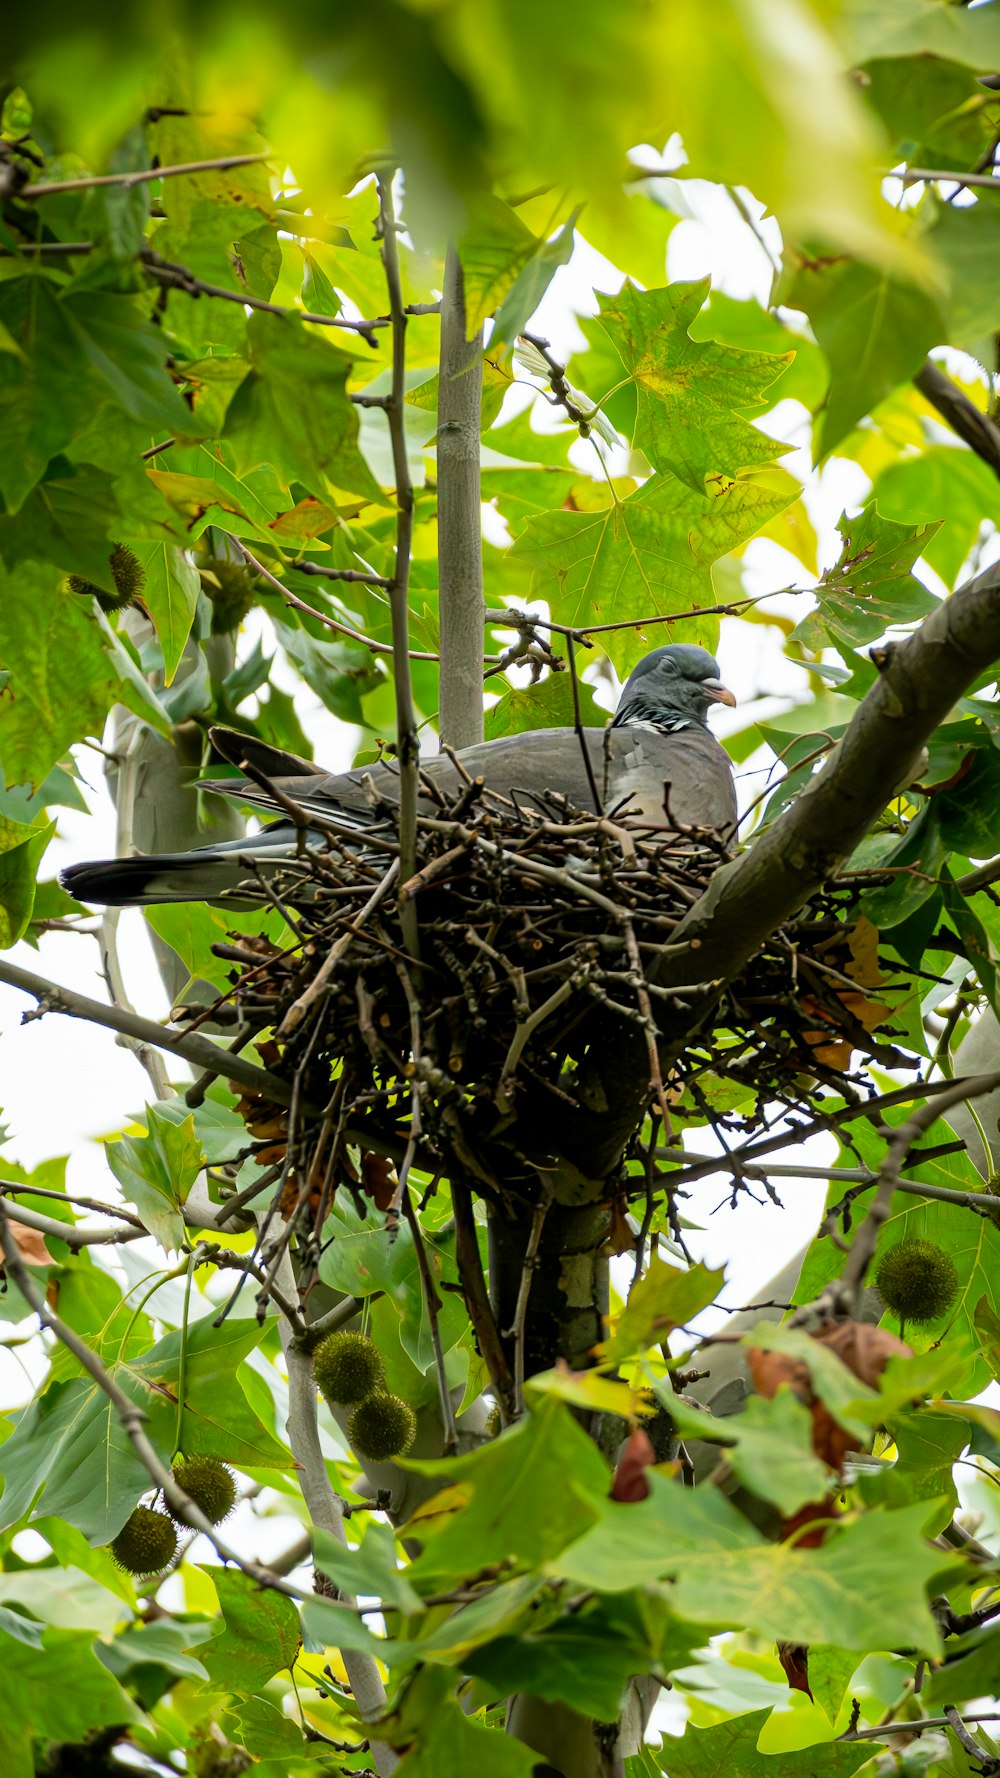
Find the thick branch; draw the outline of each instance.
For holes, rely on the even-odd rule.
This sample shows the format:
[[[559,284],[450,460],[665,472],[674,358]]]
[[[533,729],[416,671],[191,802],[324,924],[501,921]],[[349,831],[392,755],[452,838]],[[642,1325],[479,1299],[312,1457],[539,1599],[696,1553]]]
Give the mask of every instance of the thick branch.
[[[1000,429],[988,415],[979,409],[937,364],[928,359],[913,380],[919,390],[958,436],[1000,476]]]
[[[438,550],[441,641],[440,736],[456,749],[476,744],[483,739],[483,701],[482,690],[484,610],[480,479],[481,365],[482,329],[471,340],[467,339],[462,267],[454,247],[447,252],[441,310],[437,452],[438,480]]]
[[[844,865],[886,803],[887,789],[915,771],[923,745],[982,671],[1000,656],[1000,564],[995,564],[939,605],[917,632],[890,652],[885,669],[860,706],[841,740],[802,792],[750,849],[717,872],[707,890],[674,931],[669,948],[648,973],[651,984],[678,989],[691,981],[713,984],[706,992],[687,994],[687,1009],[657,999],[658,1017],[668,1056],[679,1054],[713,1009],[727,983],[734,980],[763,943]],[[641,1113],[646,1078],[640,1033],[619,1027],[593,1046],[600,1114],[579,1109],[552,1134],[561,1149],[595,1180],[614,1164]]]

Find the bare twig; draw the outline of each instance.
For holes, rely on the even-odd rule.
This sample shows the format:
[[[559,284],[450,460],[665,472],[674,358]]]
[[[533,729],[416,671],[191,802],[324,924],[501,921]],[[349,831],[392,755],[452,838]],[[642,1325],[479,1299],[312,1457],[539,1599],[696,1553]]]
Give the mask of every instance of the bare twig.
[[[298,1599],[299,1591],[263,1564],[239,1555],[220,1535],[191,1497],[180,1487],[143,1429],[148,1417],[144,1410],[135,1404],[86,1343],[53,1310],[30,1276],[10,1231],[7,1205],[0,1201],[0,1234],[6,1271],[40,1320],[76,1359],[114,1406],[120,1421],[152,1483],[163,1492],[168,1504],[211,1541],[222,1561],[234,1564],[261,1586]]]
[[[370,898],[355,918],[330,948],[319,970],[298,998],[287,1011],[277,1034],[279,1040],[286,1040],[307,1015],[315,1003],[322,998],[331,975],[353,939],[396,879],[399,868],[399,859],[394,859]]]
[[[22,201],[31,201],[68,192],[114,186],[129,188],[141,184],[178,176],[188,176],[209,171],[223,171],[246,165],[259,164],[272,158],[270,152],[221,157],[127,172],[85,176],[60,181],[38,182],[24,186],[17,194]]]
[[[1000,192],[1000,181],[990,173],[962,172],[946,170],[911,167],[902,173],[889,170],[885,176],[898,178],[904,184],[939,182],[955,184],[982,189],[990,189]]]
[[[431,1337],[438,1386],[444,1438],[443,1453],[449,1454],[458,1448],[458,1436],[453,1407],[445,1370],[445,1357],[440,1333],[439,1316],[442,1305],[432,1275],[423,1235],[408,1188],[402,1196],[402,1210],[410,1228],[417,1260],[421,1289]]]
[[[551,1193],[542,1185],[542,1193],[534,1209],[531,1228],[525,1251],[522,1271],[512,1328],[508,1331],[514,1341],[514,1419],[520,1419],[524,1411],[525,1347],[527,1314],[532,1282],[546,1217],[551,1201]]]
[[[514,1417],[514,1381],[489,1299],[478,1242],[471,1193],[461,1181],[453,1178],[451,1187],[456,1233],[456,1257],[463,1293],[479,1350],[490,1374],[503,1422],[508,1425]]]
[[[966,1754],[980,1762],[979,1770],[983,1778],[990,1778],[1000,1770],[1000,1757],[990,1752],[971,1734],[955,1706],[946,1706],[944,1714],[951,1729]]]
[[[376,654],[393,656],[393,645],[376,642],[352,626],[330,616],[302,600],[268,569],[258,558],[254,556],[241,539],[232,534],[226,533],[227,540],[235,546],[249,566],[271,585],[282,597],[286,605],[307,615],[335,633],[344,635]],[[440,659],[437,654],[413,650],[411,658],[433,661]]]
[[[70,989],[60,986],[4,960],[0,960],[0,981],[31,995],[39,1003],[39,1012],[23,1015],[30,1020],[46,1012],[66,1014],[142,1040],[225,1078],[229,1078],[283,1105],[290,1103],[291,1089],[289,1082],[240,1056],[231,1054],[198,1034],[165,1029],[151,1020],[92,1000]]]
[[[37,1231],[47,1237],[56,1238],[64,1242],[75,1252],[87,1246],[124,1244],[141,1238],[149,1232],[144,1228],[128,1226],[121,1228],[104,1229],[84,1228],[45,1216],[26,1207],[5,1202],[2,1213],[12,1221]],[[5,1198],[9,1190],[30,1190],[28,1187],[10,1187],[0,1181],[0,1193]]]
[[[849,1300],[856,1313],[868,1266],[875,1252],[881,1227],[890,1215],[893,1195],[898,1188],[900,1172],[910,1148],[923,1132],[952,1106],[993,1091],[1000,1085],[1000,1070],[989,1074],[970,1077],[952,1083],[931,1101],[918,1109],[901,1125],[892,1130],[886,1153],[879,1171],[875,1196],[856,1235],[840,1278],[831,1288],[838,1302]]]

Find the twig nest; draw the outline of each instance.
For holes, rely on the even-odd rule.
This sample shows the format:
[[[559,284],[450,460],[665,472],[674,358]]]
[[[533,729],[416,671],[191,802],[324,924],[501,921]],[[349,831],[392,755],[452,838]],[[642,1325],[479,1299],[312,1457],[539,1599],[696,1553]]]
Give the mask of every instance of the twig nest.
[[[958,1294],[960,1283],[955,1265],[949,1254],[936,1244],[917,1237],[908,1237],[888,1248],[882,1255],[875,1277],[876,1287],[886,1306],[899,1320],[919,1325],[934,1322],[942,1318],[952,1306]]]
[[[416,1415],[408,1403],[401,1398],[383,1390],[371,1394],[355,1409],[350,1419],[348,1431],[351,1443],[358,1455],[376,1461],[384,1461],[403,1455],[411,1447],[416,1431]]]
[[[177,1544],[177,1531],[173,1521],[166,1513],[140,1505],[133,1512],[111,1544],[111,1554],[117,1565],[126,1572],[136,1576],[143,1576],[155,1573],[166,1567],[176,1554]]]
[[[200,1455],[193,1455],[174,1462],[172,1473],[175,1481],[213,1525],[218,1525],[232,1512],[236,1498],[236,1483],[232,1471],[218,1459]],[[178,1522],[188,1523],[181,1515],[168,1506],[168,1510]]]
[[[319,1344],[313,1356],[313,1366],[316,1383],[328,1401],[336,1405],[355,1406],[374,1393],[385,1391],[384,1369],[378,1350],[367,1336],[352,1330],[330,1333]]]

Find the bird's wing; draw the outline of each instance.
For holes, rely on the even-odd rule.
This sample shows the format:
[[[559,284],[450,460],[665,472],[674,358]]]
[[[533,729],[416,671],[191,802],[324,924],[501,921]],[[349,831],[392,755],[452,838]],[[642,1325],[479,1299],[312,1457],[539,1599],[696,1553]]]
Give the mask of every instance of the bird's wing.
[[[737,814],[730,760],[707,729],[695,728],[666,733],[641,723],[607,730],[586,729],[584,737],[599,798],[607,810],[627,803],[630,818],[660,825],[668,814],[677,823],[722,831],[732,828]],[[457,756],[471,777],[482,776],[487,786],[505,796],[537,797],[555,791],[576,807],[592,811],[595,803],[579,737],[573,728],[556,728],[503,737],[462,750]],[[246,750],[246,737],[239,737],[244,753],[282,791],[313,817],[369,822],[374,814],[365,781],[390,803],[398,800],[398,771],[389,763],[335,774],[261,745],[253,753]],[[203,787],[272,813],[283,813],[281,804],[260,786],[247,779],[204,780]],[[449,792],[459,788],[459,776],[448,755],[436,755],[420,763],[423,774]]]

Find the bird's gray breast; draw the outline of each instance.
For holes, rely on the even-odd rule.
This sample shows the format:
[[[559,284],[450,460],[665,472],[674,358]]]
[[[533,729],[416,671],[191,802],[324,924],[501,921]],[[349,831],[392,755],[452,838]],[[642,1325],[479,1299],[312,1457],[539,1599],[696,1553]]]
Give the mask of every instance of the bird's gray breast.
[[[723,748],[705,728],[693,727],[667,732],[649,723],[625,724],[609,731],[606,806],[609,810],[629,798],[628,815],[635,820],[659,825],[668,818],[682,825],[725,831],[733,827],[736,817],[735,792],[730,764]]]

